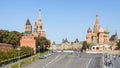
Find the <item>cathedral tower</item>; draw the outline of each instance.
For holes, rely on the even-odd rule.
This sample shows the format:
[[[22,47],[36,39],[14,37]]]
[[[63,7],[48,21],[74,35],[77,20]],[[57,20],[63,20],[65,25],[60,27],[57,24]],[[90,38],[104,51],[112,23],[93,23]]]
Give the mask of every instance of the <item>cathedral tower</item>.
[[[99,44],[103,44],[104,42],[104,31],[102,27],[100,27],[98,35],[98,42]]]
[[[92,31],[90,27],[89,27],[87,31],[87,35],[86,40],[88,44],[92,42]]]
[[[104,42],[105,44],[109,44],[109,33],[110,33],[108,28],[107,27],[104,31]]]
[[[98,34],[98,32],[100,28],[100,26],[98,18],[98,14],[96,14],[96,21],[94,27],[94,31],[92,31],[96,34]]]

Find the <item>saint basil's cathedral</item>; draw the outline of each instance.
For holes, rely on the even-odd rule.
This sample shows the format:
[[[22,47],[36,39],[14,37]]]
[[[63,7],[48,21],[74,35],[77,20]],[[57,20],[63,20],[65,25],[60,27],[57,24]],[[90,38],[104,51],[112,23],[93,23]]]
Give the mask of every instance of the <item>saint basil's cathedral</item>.
[[[93,41],[93,43],[102,44],[109,44],[110,43],[109,40],[109,33],[110,33],[108,28],[107,28],[104,30],[100,24],[98,18],[98,14],[96,14],[96,22],[95,23],[93,33],[92,31],[90,27],[89,27],[87,31],[87,35],[86,40],[88,44],[92,43]]]
[[[108,28],[104,29],[102,27],[99,22],[98,15],[97,13],[96,15],[96,19],[93,31],[92,31],[90,27],[88,28],[87,33],[86,40],[87,44],[89,44],[93,43],[95,45],[91,47],[93,48],[90,49],[97,51],[96,50],[101,51],[105,50],[103,49],[105,48],[109,50],[111,46],[112,51],[113,50],[117,47],[116,44],[118,41],[117,31],[114,36],[113,34],[110,39],[109,33],[110,35],[110,32]],[[112,38],[112,42],[111,40]]]

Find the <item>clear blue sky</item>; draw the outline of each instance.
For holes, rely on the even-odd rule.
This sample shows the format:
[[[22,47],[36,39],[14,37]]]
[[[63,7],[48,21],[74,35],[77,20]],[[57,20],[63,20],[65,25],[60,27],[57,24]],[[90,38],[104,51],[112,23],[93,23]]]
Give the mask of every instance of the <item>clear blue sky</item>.
[[[0,0],[0,29],[10,30],[11,31],[16,30],[14,31],[24,32],[24,26],[26,22],[27,18],[29,18],[32,25],[34,25],[34,22],[37,21],[38,15],[38,10],[41,9],[42,11],[42,13],[43,25],[47,32],[47,38],[60,44],[63,38],[68,38],[69,41],[74,41],[77,37],[80,41],[85,40],[86,36],[86,30],[90,27],[93,29],[95,22],[95,16],[97,12],[99,15],[99,21],[102,27],[104,28],[108,27],[110,31],[110,35],[115,34],[113,33],[117,32],[119,37],[120,37],[120,0]]]

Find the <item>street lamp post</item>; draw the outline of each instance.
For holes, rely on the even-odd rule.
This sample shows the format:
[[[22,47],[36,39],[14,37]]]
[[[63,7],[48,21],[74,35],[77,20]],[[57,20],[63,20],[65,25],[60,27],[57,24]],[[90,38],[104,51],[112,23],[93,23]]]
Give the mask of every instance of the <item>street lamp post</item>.
[[[44,54],[45,50],[45,45],[43,45],[43,55],[46,55]]]
[[[40,46],[38,46],[39,52],[38,56],[39,55],[38,57],[40,58]]]
[[[31,55],[31,63],[33,60],[33,56],[32,58],[33,53],[29,54]],[[32,48],[34,48],[33,46]]]
[[[54,44],[50,47],[52,47],[52,53],[54,50]]]
[[[20,47],[17,48],[18,52],[18,55],[19,59],[18,60],[19,62],[18,67],[20,68]]]
[[[43,52],[45,52],[45,45],[43,45]]]

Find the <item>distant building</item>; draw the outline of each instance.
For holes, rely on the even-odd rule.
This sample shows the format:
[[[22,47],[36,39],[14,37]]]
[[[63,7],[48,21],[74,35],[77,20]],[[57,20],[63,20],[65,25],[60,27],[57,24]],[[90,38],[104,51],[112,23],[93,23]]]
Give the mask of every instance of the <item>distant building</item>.
[[[46,37],[46,33],[45,29],[43,29],[42,21],[41,16],[39,11],[39,13],[38,22],[36,23],[35,21],[34,30],[32,33],[32,26],[28,18],[25,25],[25,30],[24,34],[21,39],[20,42],[20,46],[27,46],[33,48],[34,52],[35,55],[36,53],[36,39],[34,38],[39,37]]]
[[[118,37],[117,32],[115,34],[110,37],[111,45],[112,43],[111,49],[114,50],[118,47],[116,45],[119,41]]]
[[[110,37],[110,41],[114,43],[120,42],[119,41],[118,36],[116,31],[116,33]]]
[[[80,50],[82,48],[82,44],[78,42],[65,42],[61,44],[55,44],[54,46],[54,44],[50,46],[50,48],[48,49],[53,50]]]

